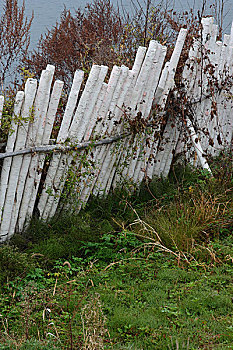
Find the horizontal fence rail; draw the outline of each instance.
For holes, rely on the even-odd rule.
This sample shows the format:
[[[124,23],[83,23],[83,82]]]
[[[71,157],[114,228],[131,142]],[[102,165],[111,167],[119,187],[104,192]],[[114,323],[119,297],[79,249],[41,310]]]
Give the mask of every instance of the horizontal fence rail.
[[[231,147],[233,118],[233,26],[230,35],[225,35],[223,42],[217,40],[218,29],[211,18],[202,18],[202,36],[195,40],[183,69],[182,78],[185,100],[180,101],[183,93],[176,89],[175,76],[186,38],[187,30],[181,28],[170,60],[165,62],[167,48],[155,41],[151,41],[148,48],[139,46],[132,69],[114,66],[108,77],[106,66],[93,65],[87,80],[84,85],[84,71],[76,70],[58,130],[54,128],[63,91],[63,82],[58,80],[53,83],[55,68],[50,64],[42,72],[39,82],[35,79],[28,79],[24,91],[19,91],[15,98],[12,122],[6,143],[1,142],[0,165],[1,172],[0,183],[0,241],[8,240],[16,231],[21,232],[27,225],[34,212],[45,221],[54,216],[61,209],[70,210],[73,205],[78,212],[86,203],[91,195],[102,196],[119,186],[139,185],[145,177],[151,179],[155,176],[168,176],[174,156],[181,153],[192,162],[197,158],[198,164],[211,173],[206,157]],[[167,111],[168,100],[172,90],[175,101],[179,101],[182,106],[175,119]],[[4,117],[4,97],[0,95],[0,127]]]

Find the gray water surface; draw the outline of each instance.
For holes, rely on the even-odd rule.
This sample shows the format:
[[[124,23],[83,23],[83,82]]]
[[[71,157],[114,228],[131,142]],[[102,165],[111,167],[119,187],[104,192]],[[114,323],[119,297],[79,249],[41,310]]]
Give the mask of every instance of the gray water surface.
[[[85,8],[86,4],[93,2],[90,0],[25,0],[26,10],[26,14],[29,18],[33,10],[34,14],[34,18],[31,29],[31,43],[30,48],[32,49],[36,47],[36,44],[41,35],[45,33],[47,28],[51,29],[51,27],[55,25],[57,20],[59,20],[60,15],[63,10],[65,5],[67,9],[69,9],[74,12],[75,9],[79,8]],[[204,0],[169,0],[170,7],[177,11],[181,11],[188,10],[192,8],[196,11],[201,8],[202,2]],[[231,23],[233,19],[233,0],[226,0],[225,11],[226,9],[226,16],[224,22],[224,32],[229,33],[230,31]],[[118,4],[121,10],[122,5],[124,9],[130,13],[132,13],[133,9],[132,2],[137,3],[137,1],[142,5],[146,2],[143,0],[112,0],[112,2],[116,7]],[[214,1],[207,0],[207,12],[206,14],[210,15],[212,10],[210,8],[210,4]],[[154,0],[154,5],[161,3],[161,0]],[[0,0],[0,11],[2,10],[3,0]],[[22,0],[19,0],[19,4],[22,4]],[[164,0],[164,4],[166,1]]]

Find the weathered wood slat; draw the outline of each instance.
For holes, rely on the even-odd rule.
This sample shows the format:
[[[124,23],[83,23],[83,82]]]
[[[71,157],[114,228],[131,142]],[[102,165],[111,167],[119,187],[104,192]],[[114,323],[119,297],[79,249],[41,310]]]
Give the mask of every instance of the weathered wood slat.
[[[22,164],[23,156],[18,156],[13,158],[10,171],[7,190],[2,218],[1,227],[1,233],[3,236],[7,234],[9,238],[9,230],[10,226],[11,218],[13,214],[13,209],[14,203],[18,200],[17,193],[17,186],[21,168]],[[29,120],[31,117],[32,107],[35,95],[37,85],[37,81],[34,79],[29,79],[26,84],[25,89],[25,94],[24,101],[21,114],[21,121],[17,128],[17,135],[15,137],[14,151],[15,150],[23,149],[25,146],[28,133],[29,124]],[[10,160],[5,160],[6,161],[8,162]]]
[[[98,170],[94,169],[93,170],[93,175],[88,174],[84,173],[85,169],[81,166],[81,174],[79,184],[77,184],[76,189],[79,194],[79,203],[77,203],[77,210],[79,210],[86,202],[90,195],[95,182],[96,173],[94,173]],[[91,130],[88,129],[84,139],[89,139],[91,136],[90,130],[93,134],[93,130],[96,126],[96,123],[100,123],[96,121],[99,116],[100,110],[107,92],[107,88],[108,84],[104,83],[103,82],[99,97],[98,102],[95,107],[95,111],[94,112],[95,118],[93,118],[95,121],[95,126],[92,120]],[[90,154],[89,157],[90,161],[94,162],[95,156],[97,151],[93,149],[93,155],[90,160]],[[98,142],[89,141],[89,146],[91,146],[91,142],[92,142],[92,144],[94,147],[94,144],[98,144],[99,140]]]
[[[108,115],[112,116],[112,119],[109,121],[107,130],[102,130],[110,134],[113,132],[114,126],[113,122],[115,121],[118,122],[120,115],[119,113],[123,103],[122,98],[124,95],[125,87],[125,85],[127,82],[127,78],[129,74],[129,69],[125,67],[120,67],[120,75],[113,96],[112,101],[109,107],[108,111]],[[97,195],[100,191],[102,194],[105,189],[103,186],[105,176],[109,175],[108,171],[108,167],[110,162],[111,155],[109,154],[110,150],[110,145],[101,149],[98,157],[99,163],[99,170],[98,175],[93,193]],[[127,84],[126,89],[130,85]]]
[[[116,106],[122,84],[122,68],[115,66],[110,77],[109,83],[107,87],[105,97],[99,113],[100,119],[101,117],[101,122],[97,124],[94,130],[94,135],[98,137],[98,135],[102,135],[106,137],[111,133],[111,122],[114,117],[114,109]],[[96,165],[96,169],[93,169],[93,175],[86,177],[85,185],[81,183],[80,193],[81,194],[79,208],[80,207],[85,204],[91,193],[94,187],[97,188],[99,183],[98,178],[102,168],[106,153],[106,147],[102,147],[104,148],[98,149],[94,153],[92,157],[92,161],[94,161]],[[84,186],[84,192],[82,195],[81,193],[83,190]]]
[[[98,97],[101,91],[101,88],[107,73],[108,68],[104,66],[93,66],[84,90],[79,102],[75,115],[70,128],[68,137],[70,138],[72,142],[81,142],[85,134],[86,129],[91,119],[93,111],[98,100]],[[64,186],[67,173],[73,159],[72,155],[67,158],[62,156],[57,175],[56,173],[56,177],[55,188],[61,192]],[[44,216],[50,217],[54,215],[56,211],[58,205],[58,201],[53,201],[51,208],[45,208],[47,209]],[[83,118],[85,112],[85,119],[83,122]]]
[[[119,158],[120,149],[116,149],[116,145],[110,145],[106,151],[106,155],[99,177],[100,186],[99,187],[99,193],[104,193],[106,196],[109,192],[114,174],[116,170],[116,166],[117,158]],[[129,71],[124,81],[117,105],[118,107],[115,112],[115,116],[114,121],[116,122],[116,126],[112,124],[112,132],[120,133],[121,128],[121,124],[119,123],[122,113],[123,106],[126,101],[127,96],[132,85],[134,78],[134,74],[130,71]]]
[[[96,138],[100,137],[100,135],[105,135],[107,130],[108,122],[109,111],[110,105],[114,95],[115,90],[117,86],[121,72],[120,67],[114,66],[110,76],[109,81],[106,87],[104,87],[104,94],[102,102],[99,107],[99,109],[97,113],[99,121],[100,122],[96,123],[93,131],[93,137]],[[92,182],[89,175],[84,181],[85,185],[80,185],[87,188],[85,190],[85,196],[84,193],[80,202],[81,206],[85,200],[90,194],[96,182],[98,176],[99,170],[99,165],[101,164],[103,153],[103,149],[101,150],[97,150],[93,153],[92,160],[96,165],[93,176],[91,176]],[[82,187],[81,189],[82,192]]]
[[[162,176],[160,175],[166,176],[168,171],[170,170],[170,166],[166,165],[167,164],[171,164],[171,163],[173,156],[172,151],[176,144],[179,135],[179,131],[175,121],[170,118],[169,117],[163,134],[163,139],[159,146],[159,149],[156,155],[155,159],[155,163],[153,171],[155,176]]]
[[[155,41],[151,41],[149,46],[143,63],[135,85],[135,87],[132,93],[132,97],[129,106],[132,112],[132,119],[135,118],[137,113],[142,113],[144,104],[145,91],[147,91],[147,84],[150,77],[151,70],[153,69],[153,65],[159,50],[160,52],[160,46],[158,49],[158,43]],[[138,158],[140,150],[138,146],[138,140],[136,136],[133,145],[129,146],[129,142],[124,146],[125,150],[123,152],[123,157],[121,161],[125,162],[126,159],[129,158],[129,165],[125,167],[122,173],[123,178],[129,179],[132,174],[132,169],[134,168],[137,157]],[[131,149],[133,150],[134,154],[130,156],[127,150]]]
[[[52,208],[56,208],[58,203],[57,195],[59,199],[64,186],[66,177],[65,173],[68,171],[69,164],[68,163],[69,156],[64,154],[56,158],[56,166],[55,171],[53,176],[51,189],[47,188],[46,190],[52,191],[52,195],[48,196],[46,205],[43,211],[41,211],[41,215],[43,219],[47,219],[49,216]],[[74,116],[68,128],[66,128],[66,138],[70,137],[69,136],[71,125],[74,121],[74,119],[81,115],[83,109],[85,108],[87,99],[90,98],[92,92],[94,88],[94,82],[98,76],[100,69],[98,66],[94,66],[91,71],[87,82],[84,90],[82,94],[77,108]],[[73,96],[75,89],[73,89],[71,96]],[[75,106],[73,103],[73,109],[72,113],[73,113]],[[74,82],[78,78],[74,77]],[[76,99],[75,105],[77,100],[74,96],[75,101]],[[64,119],[64,124],[66,121]]]
[[[4,210],[5,210],[4,206],[6,193],[7,191],[8,184],[8,180],[10,172],[12,162],[12,158],[9,158],[4,160],[1,173],[0,188],[0,223],[2,220],[2,215]],[[12,131],[8,137],[8,139],[6,149],[7,152],[10,152],[14,150],[14,148],[17,132],[18,127],[17,123],[13,120],[11,124],[11,129]],[[15,102],[14,105],[14,112],[13,112],[15,117],[19,117],[21,109],[23,104],[24,96],[24,92],[20,91],[19,91],[16,96]],[[8,233],[4,233],[5,236]]]
[[[132,71],[129,71],[129,74],[123,88],[116,108],[114,120],[117,121],[122,114],[121,107],[128,105],[133,89],[146,53],[146,48],[142,47],[139,47],[136,56]],[[107,151],[107,160],[108,164],[107,168],[109,173],[111,172],[110,176],[105,175],[102,181],[98,181],[102,189],[103,187],[103,181],[108,181],[108,184],[105,189],[105,193],[107,194],[111,185],[116,170],[115,167],[116,157],[119,158],[122,150],[118,149],[117,155],[112,148],[116,146],[111,146],[111,148],[109,147]],[[98,175],[100,172],[100,168],[102,169],[104,159],[102,153],[98,153],[99,162],[101,165],[99,164],[98,169],[94,172],[94,176],[88,178],[85,184],[80,197],[80,207],[86,203],[95,186]],[[114,133],[120,133],[122,128],[121,123],[120,125],[114,126]],[[100,189],[97,183],[97,191],[101,190]],[[109,155],[111,160],[109,164]],[[97,129],[100,134],[100,129]],[[105,119],[105,124],[107,121]]]
[[[4,96],[0,96],[0,126],[1,128],[2,116],[3,109],[4,103]]]
[[[41,77],[37,91],[35,99],[34,108],[34,118],[32,123],[30,123],[27,141],[27,146],[31,147],[34,145],[41,145],[43,140],[44,124],[46,119],[46,115],[49,102],[50,94],[50,90],[52,82],[54,71],[54,67],[49,65],[45,71],[43,71]],[[22,193],[22,197],[20,205],[18,214],[19,218],[19,223],[20,227],[22,227],[27,217],[27,213],[28,207],[32,198],[33,187],[36,186],[36,172],[39,171],[39,154],[32,155],[28,155],[24,156],[23,161],[20,177],[21,179],[19,185],[22,189],[23,185],[25,189]]]
[[[158,104],[163,112],[164,111],[167,100],[169,93],[174,86],[174,79],[177,67],[179,60],[184,44],[187,33],[187,30],[182,28],[179,33],[176,44],[169,62],[164,69],[164,74],[162,74],[159,82],[158,87],[162,93],[161,97],[158,100]],[[149,157],[153,159],[156,155],[159,143],[157,138],[154,133],[153,141],[154,139],[153,144],[151,148],[151,152]],[[148,162],[146,170],[146,174],[151,180],[154,174],[154,166],[155,166],[154,162]],[[156,131],[157,133],[160,129],[160,125]]]
[[[126,96],[124,104],[127,112],[129,111],[129,109],[132,104],[132,97],[135,86],[145,58],[147,51],[145,47],[139,47],[138,51],[137,52],[134,64],[132,68],[133,79],[130,87]],[[127,144],[128,146],[128,141],[126,138],[126,141],[122,143],[120,149],[118,150],[117,159],[113,161],[115,169],[113,169],[111,175],[110,180],[107,187],[107,194],[109,191],[111,185],[114,189],[117,186],[120,180],[119,169],[118,165],[119,165],[120,160],[123,161],[127,152],[126,153]],[[121,130],[121,127],[119,125],[118,132],[122,131]]]
[[[64,143],[68,137],[68,134],[76,106],[80,89],[83,79],[84,75],[84,71],[77,70],[74,75],[73,83],[72,86],[67,103],[61,125],[56,142],[58,143]],[[40,197],[38,205],[38,209],[41,216],[43,217],[43,213],[45,209],[49,195],[51,196],[55,196],[55,191],[53,185],[54,180],[61,156],[61,154],[55,154],[50,162],[45,181],[43,190]]]
[[[55,118],[62,91],[64,83],[60,81],[55,81],[52,92],[45,121],[44,133],[43,134],[41,144],[48,144],[50,139]],[[28,203],[27,211],[25,217],[19,217],[18,222],[18,228],[20,232],[23,228],[24,222],[27,217],[31,218],[33,211],[34,207],[39,186],[42,173],[42,171],[35,171],[35,180],[34,185],[32,188],[30,199]],[[42,170],[44,166],[45,158],[45,154],[40,153],[38,159],[38,169]]]
[[[150,76],[148,83],[149,94],[143,109],[143,114],[145,115],[145,119],[149,117],[157,87],[158,87],[159,80],[164,62],[166,53],[166,47],[161,46],[159,51],[158,53],[158,57],[155,58],[155,63]],[[142,155],[141,160],[140,160],[135,164],[134,171],[133,182],[136,183],[140,184],[143,179],[145,175],[145,171],[142,170],[146,169],[146,167],[151,150],[149,146],[147,146],[147,142],[146,139],[151,136],[145,135],[142,146]]]

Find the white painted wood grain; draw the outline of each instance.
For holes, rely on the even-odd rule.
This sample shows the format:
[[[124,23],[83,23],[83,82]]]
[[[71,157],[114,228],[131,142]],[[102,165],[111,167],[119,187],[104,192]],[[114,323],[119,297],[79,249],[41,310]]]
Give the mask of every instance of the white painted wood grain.
[[[1,128],[2,115],[4,103],[4,96],[0,96],[0,126]]]
[[[38,146],[42,144],[43,135],[46,118],[47,109],[49,104],[50,92],[54,71],[54,67],[49,65],[46,70],[42,71],[41,77],[39,83],[35,99],[34,108],[34,118],[32,123],[30,123],[27,141],[27,146],[31,146],[35,145]],[[21,230],[27,217],[27,212],[30,201],[32,199],[32,195],[33,187],[36,186],[36,173],[40,171],[39,164],[39,154],[29,155],[24,155],[21,174],[21,187],[24,182],[25,189],[22,194],[22,198],[18,212],[18,224]]]
[[[201,164],[203,169],[205,169],[211,174],[212,174],[211,170],[205,157],[203,152],[202,147],[199,140],[194,128],[190,120],[191,119],[186,118],[187,122],[187,128],[190,134],[194,148],[196,152]]]
[[[149,79],[151,70],[153,66],[153,62],[158,48],[158,44],[156,41],[152,40],[149,45],[147,52],[137,79],[135,86],[133,90],[131,99],[129,107],[131,108],[132,119],[135,118],[137,113],[142,111],[144,103],[144,96],[146,89],[147,83]],[[129,140],[125,147],[125,151],[124,149],[122,160],[124,163],[127,158],[129,159],[129,165],[124,168],[122,173],[122,177],[130,180],[132,174],[132,170],[138,157],[140,152],[140,147],[139,149],[137,137],[134,138],[133,145],[129,145]],[[134,153],[130,155],[128,152],[130,151]]]
[[[84,72],[80,70],[77,70],[74,75],[73,81],[71,89],[66,106],[64,114],[61,125],[56,142],[61,143],[65,142],[68,137],[69,128],[73,117],[77,102],[80,89],[84,76]],[[56,190],[53,186],[54,178],[56,175],[57,167],[59,166],[59,162],[62,154],[54,154],[50,163],[41,195],[39,201],[38,205],[39,215],[42,216],[49,196],[56,196]]]
[[[93,131],[93,135],[94,139],[100,137],[106,133],[108,122],[107,117],[108,119],[108,113],[109,107],[111,103],[121,72],[120,67],[114,66],[111,73],[108,84],[104,88],[104,94],[102,102],[99,108],[98,115],[98,123],[96,123]],[[82,196],[81,205],[83,205],[82,200],[88,196],[89,196],[94,186],[100,170],[99,165],[102,159],[102,156],[104,151],[100,149],[96,149],[93,153],[93,159],[92,159],[95,163],[96,168],[94,170],[94,174],[95,175],[91,176],[92,182],[88,176],[84,185],[89,187],[85,191],[86,194]]]
[[[12,162],[12,158],[8,158],[4,160],[1,172],[0,189],[0,223],[2,220],[2,216],[4,208],[5,198],[7,190],[8,184],[8,180],[10,172],[10,170]],[[13,120],[11,124],[11,128],[12,132],[9,134],[7,142],[6,151],[9,152],[13,151],[17,134],[17,131],[18,127],[17,123]],[[19,117],[20,113],[23,103],[24,97],[24,93],[23,91],[19,91],[16,96],[14,106],[14,110],[13,112],[15,117]],[[0,236],[2,235],[1,230],[0,228]]]
[[[62,91],[64,83],[61,81],[55,81],[48,108],[47,115],[46,115],[44,131],[41,145],[45,145],[49,144],[49,140],[51,135],[52,130],[56,114]],[[18,228],[20,232],[23,228],[26,217],[31,218],[33,211],[40,182],[42,173],[41,171],[36,171],[35,174],[34,185],[31,193],[30,200],[28,203],[27,212],[25,218],[19,216],[18,221]],[[46,156],[45,154],[39,154],[38,159],[38,165],[39,169],[43,169]]]
[[[186,29],[182,28],[179,33],[174,50],[173,51],[170,61],[165,66],[164,73],[162,73],[158,87],[162,93],[160,98],[158,99],[158,103],[162,111],[165,109],[166,104],[169,93],[174,86],[174,79],[177,67],[180,57],[185,41],[187,33]],[[154,162],[149,162],[146,169],[146,175],[151,179],[154,174],[154,166],[155,166]],[[156,155],[159,142],[157,137],[151,148],[150,158],[154,158]],[[160,126],[158,131],[157,129],[156,132],[160,131]]]
[[[127,67],[121,66],[121,75],[115,90],[114,97],[108,111],[109,114],[112,115],[112,119],[109,122],[107,131],[108,135],[114,134],[114,129],[116,132],[117,126],[113,123],[118,123],[122,114],[122,109],[125,98],[132,81],[133,75],[130,75],[130,79],[128,79],[130,73]],[[113,155],[114,150],[112,146],[109,145],[103,149],[103,153],[100,160],[101,164],[99,166],[100,171],[98,177],[95,187],[95,193],[106,194],[106,185],[111,172],[110,165]]]
[[[69,131],[69,135],[68,135],[72,142],[80,142],[83,138],[88,124],[91,119],[94,108],[101,90],[102,84],[104,80],[107,73],[108,68],[104,66],[100,66],[94,65],[91,71],[78,105],[78,106]],[[57,171],[54,185],[61,193],[63,189],[65,182],[68,170],[74,157],[68,156],[63,155],[61,158],[60,165],[58,171]],[[52,201],[51,197],[47,200],[52,202],[50,206],[47,205],[43,215],[44,218],[52,217],[55,213],[58,205],[58,201]]]
[[[17,185],[18,181],[23,158],[23,156],[17,156],[12,159],[11,168],[9,176],[8,185],[4,206],[4,210],[2,218],[1,227],[1,231],[3,235],[8,235],[8,238],[10,238],[10,234],[9,230],[10,226],[11,218],[13,214],[13,209],[14,203],[18,202],[17,191]],[[35,79],[28,79],[25,88],[25,96],[21,114],[21,120],[18,126],[17,131],[17,135],[15,141],[14,150],[23,149],[25,146],[28,132],[29,124],[29,120],[32,110],[31,110],[34,99],[37,86],[37,83]]]
[[[80,178],[80,181],[77,187],[77,191],[79,192],[79,203],[76,210],[80,210],[82,206],[84,206],[88,199],[92,191],[94,184],[96,176],[96,169],[93,169],[93,170],[92,174],[86,174]],[[98,102],[96,105],[94,113],[93,114],[97,117],[93,118],[94,120],[95,118],[95,126],[92,120],[91,127],[90,125],[92,132],[98,122],[98,118],[100,109],[103,103],[104,97],[106,93],[107,88],[107,84],[103,82],[99,97]],[[94,149],[92,153],[94,155],[89,155],[89,159],[93,162],[94,162],[96,150]],[[87,140],[92,136],[89,129],[84,139]],[[81,171],[82,175],[84,172],[83,168],[82,167]]]
[[[159,45],[158,50],[157,57],[155,57],[155,60],[148,83],[148,97],[144,106],[143,115],[148,119],[152,108],[153,100],[158,86],[159,80],[164,62],[165,57],[167,50],[165,46]],[[133,178],[133,182],[140,184],[143,179],[145,175],[145,171],[150,154],[151,149],[146,143],[146,139],[150,136],[145,134],[144,140],[142,146],[142,153],[143,151],[142,159],[136,163]],[[152,117],[148,120],[151,121]]]

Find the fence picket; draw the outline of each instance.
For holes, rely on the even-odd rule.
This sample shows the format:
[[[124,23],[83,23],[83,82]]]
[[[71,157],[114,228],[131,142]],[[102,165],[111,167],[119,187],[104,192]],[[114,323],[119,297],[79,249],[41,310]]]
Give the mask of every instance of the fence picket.
[[[132,119],[135,118],[135,114],[142,112],[144,104],[143,102],[144,100],[145,91],[147,91],[147,85],[154,62],[156,60],[159,50],[160,52],[160,47],[156,41],[151,41],[149,46],[143,63],[136,82],[135,87],[133,90],[131,100],[129,103],[130,110],[132,114]],[[132,174],[132,171],[135,165],[135,162],[139,155],[139,150],[137,146],[138,140],[136,136],[133,142],[133,146],[131,146],[132,150],[136,150],[129,161],[129,165],[124,167],[122,174],[122,178],[126,178],[129,179]],[[122,156],[122,163],[129,157],[127,149],[130,149],[129,145],[130,141],[128,140],[124,146],[124,150]]]
[[[10,231],[9,233],[10,224],[13,213],[13,208],[15,204],[18,200],[17,186],[23,159],[23,156],[18,156],[14,157],[11,164],[11,168],[9,176],[8,185],[5,201],[4,208],[1,225],[1,232],[2,236],[6,236],[10,237]],[[14,150],[23,149],[25,146],[28,132],[30,115],[32,111],[31,110],[34,100],[37,83],[36,79],[29,79],[26,84],[25,89],[24,103],[23,103],[21,115],[21,119],[20,123],[17,128],[17,135],[13,135],[15,138]]]
[[[121,113],[121,108],[128,97],[130,86],[133,90],[133,82],[136,78],[138,74],[145,55],[146,49],[142,47],[139,47],[131,73],[130,70],[126,79],[129,80],[125,83],[120,96],[116,110],[114,119],[117,121]],[[98,156],[98,162],[101,163],[95,171],[92,181],[92,183],[87,186],[87,183],[83,188],[80,199],[80,204],[82,205],[86,203],[95,186],[99,189],[98,184],[96,185],[97,178],[100,171],[100,165],[103,166],[103,151],[97,149],[94,155],[94,159]],[[105,124],[107,121],[107,117],[108,115],[107,110],[111,107],[107,107],[102,113],[105,113],[104,122]],[[95,131],[98,135],[101,129],[98,124]],[[115,154],[112,154],[111,156],[113,164],[115,155]],[[120,125],[115,132],[120,132]],[[115,68],[119,70],[119,66]],[[111,167],[113,165],[110,165],[110,169]],[[109,152],[111,152],[109,148]],[[90,182],[90,178],[88,181]]]
[[[109,124],[108,131],[107,129],[109,135],[117,133],[116,132],[117,127],[114,124],[119,122],[121,117],[124,100],[132,81],[133,77],[129,69],[123,66],[121,69],[121,74],[118,85],[115,90],[116,97],[116,101],[110,105],[109,109],[109,113],[113,115],[112,119]],[[101,195],[106,190],[105,186],[111,171],[110,167],[110,163],[113,158],[113,153],[112,155],[113,150],[112,145],[107,145],[103,150],[99,159],[101,163],[99,165],[99,172],[98,177],[96,181],[95,187],[94,194],[100,193]]]
[[[156,93],[156,90],[158,86],[159,80],[164,62],[166,53],[167,52],[166,47],[161,46],[159,52],[159,54],[157,64],[155,64],[151,72],[151,76],[149,81],[148,82],[148,89],[150,85],[150,87],[149,94],[143,109],[143,113],[145,116],[145,118],[149,118],[150,113],[152,106],[154,97]],[[135,165],[133,180],[134,183],[141,183],[145,174],[146,165],[151,151],[149,145],[147,145],[147,140],[148,136],[147,134],[144,138],[142,145],[142,159],[138,161]]]
[[[8,186],[9,176],[11,168],[12,162],[12,158],[6,158],[4,160],[1,172],[0,189],[0,223],[2,220],[2,215],[4,210],[5,210],[4,206],[6,194]],[[11,132],[9,136],[8,135],[8,139],[6,147],[6,151],[9,152],[13,151],[17,134],[18,127],[17,123],[13,120],[12,119],[11,126]],[[14,111],[13,113],[14,117],[18,118],[23,104],[24,97],[24,93],[23,91],[19,91],[16,96],[14,106]],[[1,236],[3,236],[2,233]]]
[[[104,94],[102,103],[100,104],[99,111],[97,111],[97,115],[99,122],[95,124],[94,128],[93,133],[94,138],[99,137],[100,134],[105,134],[107,125],[108,111],[120,76],[121,71],[119,67],[114,66],[111,73],[108,84],[104,89]],[[92,161],[96,163],[96,169],[94,169],[94,174],[92,177],[93,181],[89,186],[90,180],[90,175],[84,181],[85,185],[81,185],[81,192],[83,186],[87,188],[84,190],[86,194],[82,196],[82,199],[85,203],[85,199],[89,196],[95,184],[98,175],[99,169],[99,164],[102,160],[103,150],[99,150],[98,148],[94,150],[93,155]],[[80,200],[80,206],[82,203]]]
[[[158,86],[161,95],[160,99],[158,96],[158,104],[163,112],[164,111],[167,100],[169,93],[174,86],[174,79],[177,67],[181,53],[183,48],[187,33],[187,30],[182,28],[179,33],[174,50],[173,51],[171,58],[167,65],[165,65],[164,72],[161,76]],[[160,126],[154,133],[153,141],[149,158],[153,159],[156,155],[158,148],[158,143],[159,145],[158,139],[155,135],[160,129]],[[154,174],[155,163],[152,161],[148,163],[146,169],[146,174],[151,180]]]
[[[45,126],[41,144],[44,145],[48,144],[51,134],[56,114],[61,95],[64,83],[60,81],[55,81],[49,104],[47,113]],[[35,202],[40,182],[42,171],[35,171],[35,180],[34,185],[31,193],[30,200],[28,203],[27,211],[25,216],[19,216],[18,223],[18,228],[20,232],[23,228],[26,217],[31,217],[33,212]],[[45,155],[40,153],[38,157],[38,169],[42,170],[44,166],[45,159]],[[15,223],[13,223],[13,228]]]
[[[0,126],[1,128],[2,116],[3,109],[4,103],[4,96],[0,96]]]
[[[98,97],[101,91],[102,85],[106,76],[108,68],[104,66],[98,66],[94,65],[91,71],[78,105],[76,112],[70,127],[68,136],[72,142],[81,142],[85,134],[86,129],[92,117],[92,114],[98,99]],[[62,155],[58,171],[56,174],[55,186],[61,193],[64,187],[67,172],[70,166],[73,159],[72,155],[70,156]],[[56,211],[58,205],[58,201],[53,201],[50,208],[46,207],[46,211],[44,213],[44,217],[50,217],[54,215]],[[83,122],[84,112],[85,114],[85,121]]]
[[[42,73],[35,99],[34,108],[34,118],[32,123],[30,123],[27,141],[27,146],[40,145],[42,144],[43,137],[44,125],[46,119],[46,115],[49,102],[50,92],[54,71],[54,67],[49,65],[48,69],[44,70]],[[28,190],[22,192],[22,197],[20,205],[18,212],[18,222],[21,229],[27,217],[27,212],[30,201],[32,198],[33,187],[36,186],[36,172],[40,171],[39,166],[39,154],[32,155],[30,154],[24,156],[21,174],[21,186]]]
[[[69,129],[74,113],[76,106],[81,85],[83,80],[84,72],[80,70],[77,70],[74,75],[74,77],[70,93],[68,99],[64,114],[60,128],[58,134],[56,142],[61,143],[65,142],[68,136]],[[50,162],[45,181],[41,195],[39,199],[38,206],[39,216],[43,217],[43,213],[45,209],[49,195],[55,197],[56,193],[53,184],[54,180],[61,156],[61,154],[53,154],[52,158]]]

